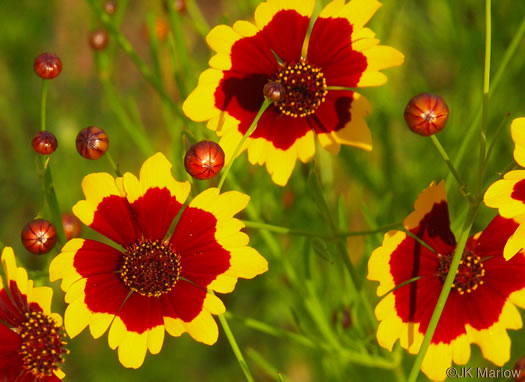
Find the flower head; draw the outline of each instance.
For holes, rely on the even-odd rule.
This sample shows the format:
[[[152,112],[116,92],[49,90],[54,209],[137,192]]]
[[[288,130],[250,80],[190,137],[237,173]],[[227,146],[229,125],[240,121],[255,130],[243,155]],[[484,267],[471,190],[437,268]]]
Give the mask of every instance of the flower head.
[[[506,330],[522,328],[521,316],[515,306],[525,307],[525,255],[521,252],[508,262],[503,258],[503,249],[506,241],[518,224],[512,220],[496,216],[483,232],[470,238],[467,243],[450,293],[422,365],[423,372],[432,380],[445,380],[445,371],[452,363],[466,364],[470,357],[470,344],[478,343],[484,357],[500,367],[510,359],[510,340]],[[430,246],[432,251],[402,231],[390,231],[385,236],[382,246],[376,249],[370,257],[368,279],[379,281],[377,295],[383,295],[403,283],[415,278],[419,279],[397,288],[382,299],[376,307],[375,314],[380,322],[377,334],[378,341],[381,346],[391,350],[398,338],[402,347],[414,354],[418,352],[450,266],[456,247],[456,242],[450,226],[444,183],[437,184],[433,183],[420,195],[415,204],[415,211],[407,217],[404,223],[406,229]]]
[[[504,217],[513,219],[520,224],[515,231],[510,237],[505,246],[504,253],[505,259],[509,259],[519,252],[525,249],[525,170],[516,170],[508,172],[504,175],[503,179],[497,181],[489,187],[484,196],[484,201],[487,206],[498,209],[499,214]],[[517,118],[511,122],[511,130],[512,138],[515,144],[514,159],[521,167],[525,167],[525,118]]]
[[[187,116],[196,121],[208,121],[208,128],[215,130],[229,162],[236,147],[254,119],[264,101],[265,84],[279,82],[284,90],[262,116],[255,130],[242,149],[247,149],[249,161],[253,164],[265,165],[275,184],[286,185],[298,158],[303,162],[309,161],[315,153],[314,135],[318,137],[321,146],[333,153],[338,153],[341,143],[368,150],[372,148],[371,134],[363,118],[372,111],[369,102],[362,96],[350,89],[382,85],[387,79],[379,70],[402,64],[404,57],[398,51],[387,46],[380,46],[373,32],[364,26],[380,6],[379,2],[372,0],[333,1],[324,8],[316,19],[311,34],[306,36],[314,8],[314,0],[295,1],[268,0],[258,6],[255,12],[255,24],[245,21],[238,21],[231,27],[219,25],[208,34],[207,42],[216,53],[209,61],[211,68],[201,74],[198,85],[185,102],[182,108]]]
[[[238,277],[250,278],[267,271],[267,262],[256,250],[248,246],[248,236],[240,230],[245,226],[233,216],[245,207],[249,199],[247,195],[232,191],[220,194],[217,188],[209,188],[198,195],[182,210],[190,190],[189,182],[177,182],[171,175],[171,165],[163,154],[158,153],[146,160],[141,169],[139,178],[128,172],[116,179],[106,173],[90,174],[83,179],[82,186],[86,199],[78,202],[73,208],[75,215],[85,224],[118,244],[118,248],[97,241],[77,238],[69,241],[50,265],[50,280],[62,279],[62,288],[66,293],[65,329],[72,338],[88,326],[94,338],[98,338],[109,328],[108,342],[112,349],[118,348],[119,359],[124,366],[136,368],[141,367],[148,349],[153,355],[161,351],[165,331],[175,337],[186,332],[196,340],[210,345],[216,342],[219,328],[210,314],[221,314],[226,310],[221,300],[208,290],[226,294],[234,289]],[[173,233],[169,233],[175,217],[178,217]]]
[[[5,285],[0,277],[0,380],[5,381],[25,381],[52,382],[61,381],[65,375],[60,368],[63,361],[62,355],[67,352],[61,328],[62,324],[62,319],[60,315],[51,312],[52,289],[48,287],[33,287],[33,281],[29,279],[25,269],[17,266],[12,248],[6,247],[2,253],[2,265],[6,279]]]

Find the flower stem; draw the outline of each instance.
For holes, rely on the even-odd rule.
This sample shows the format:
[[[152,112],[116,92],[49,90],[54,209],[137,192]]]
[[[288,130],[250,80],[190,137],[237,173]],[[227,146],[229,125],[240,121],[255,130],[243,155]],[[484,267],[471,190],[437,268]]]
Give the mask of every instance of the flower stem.
[[[231,330],[224,314],[218,316],[219,320],[229,342],[240,366],[248,382],[254,382],[253,378],[246,362],[239,347]]]
[[[41,104],[41,131],[45,131],[46,129],[46,110],[47,96],[48,84],[48,80],[44,79],[42,79],[42,83]]]
[[[222,175],[218,185],[218,189],[221,190],[225,180],[229,173],[233,163],[245,142],[250,136],[256,128],[257,124],[265,110],[273,103],[265,99],[255,118],[250,126],[236,147],[231,157],[229,162],[224,171]]]
[[[317,232],[311,232],[292,229],[292,228],[254,221],[244,220],[246,227],[274,232],[283,234],[287,234],[299,236],[316,237],[331,240],[335,240],[343,237],[360,236],[364,236],[383,232],[401,226],[401,223],[393,223],[373,230],[338,232],[335,234],[329,234]]]
[[[490,88],[490,75],[491,53],[491,0],[486,0],[485,3],[486,18],[485,20],[486,24],[485,35],[485,54],[484,69],[483,90],[482,113],[480,137],[480,151],[479,162],[478,181],[476,191],[476,197],[478,200],[481,196],[485,174],[486,168],[486,134],[488,122],[488,104]]]
[[[141,73],[157,92],[159,94],[163,101],[167,102],[174,111],[182,118],[184,116],[179,106],[175,102],[167,93],[164,88],[162,83],[145,63],[138,55],[131,44],[119,31],[108,16],[94,0],[87,0],[90,6],[118,44],[124,51],[134,62]]]
[[[117,176],[118,177],[122,177],[122,174],[118,166],[117,166],[108,150],[105,155],[107,159],[114,171]]]
[[[201,10],[195,0],[187,0],[186,3],[187,10],[190,16],[190,18],[196,30],[201,36],[205,38],[210,29],[210,27],[207,22],[203,15]]]
[[[460,261],[462,257],[470,232],[480,204],[480,199],[485,172],[486,160],[486,138],[488,107],[488,100],[490,88],[490,66],[491,44],[491,0],[485,0],[486,12],[485,58],[484,67],[483,104],[482,114],[480,147],[479,168],[476,191],[473,202],[470,207],[464,222],[457,246],[445,281],[432,315],[426,332],[418,354],[409,375],[408,382],[415,382],[418,376],[423,361],[438,324],[458,270]]]
[[[459,241],[446,278],[432,315],[429,324],[419,351],[408,378],[408,382],[415,382],[417,378],[423,361],[438,324],[440,318],[444,308],[454,280],[459,267],[459,265],[475,217],[476,216],[479,204],[470,208],[461,233],[459,239]]]
[[[63,245],[66,241],[62,222],[60,210],[55,190],[53,184],[53,180],[51,170],[49,163],[49,157],[45,159],[40,156],[43,174],[43,180],[44,199],[48,206],[50,211],[51,219],[50,219],[55,226],[59,240]],[[44,207],[42,205],[42,210]]]
[[[350,293],[354,295],[356,301],[362,305],[370,322],[375,329],[378,324],[369,300],[365,294],[365,291],[361,288],[358,274],[350,259],[344,238],[345,237],[341,237],[336,243],[336,247],[348,272],[350,283]],[[338,228],[330,212],[318,175],[315,171],[311,170],[309,176],[308,182],[323,217],[333,235],[336,236],[340,233]]]
[[[474,203],[468,187],[459,174],[455,168],[448,155],[438,139],[434,134],[430,138],[437,149],[442,158],[455,178],[460,188],[461,194],[465,196],[471,204]]]
[[[137,124],[132,121],[120,99],[110,80],[100,76],[100,81],[103,87],[108,102],[110,107],[122,126],[130,136],[134,143],[144,155],[148,156],[153,155],[154,149],[146,134],[141,130]]]
[[[524,17],[510,44],[503,55],[501,62],[496,71],[489,91],[489,100],[506,72],[508,65],[520,46],[520,44],[525,34],[525,17]],[[455,162],[457,166],[462,162],[467,152],[467,148],[471,146],[470,143],[474,136],[475,129],[470,129],[466,134],[455,158]],[[475,117],[469,125],[474,126],[478,124],[482,114],[479,109],[475,116]]]

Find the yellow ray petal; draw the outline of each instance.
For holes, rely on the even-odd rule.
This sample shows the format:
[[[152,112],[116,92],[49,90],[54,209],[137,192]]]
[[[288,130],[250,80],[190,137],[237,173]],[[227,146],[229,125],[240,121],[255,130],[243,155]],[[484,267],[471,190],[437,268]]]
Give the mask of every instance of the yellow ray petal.
[[[525,203],[512,197],[513,191],[516,184],[525,178],[516,180],[514,179],[504,179],[497,181],[490,186],[485,193],[484,197],[484,201],[486,205],[493,208],[497,208],[500,215],[506,218],[511,218],[525,214]],[[510,178],[519,175],[517,174],[512,174],[508,173]],[[520,175],[524,171],[519,171]]]
[[[63,291],[67,291],[72,284],[81,278],[81,276],[76,270],[73,265],[74,257],[77,252],[84,244],[84,239],[77,239],[75,238],[66,243],[62,249],[62,252],[51,261],[49,269],[49,275],[50,281],[55,281],[62,278],[61,287]]]
[[[525,167],[525,118],[517,118],[512,121],[511,126],[511,132],[512,138],[515,144],[514,157],[516,161],[521,167]]]
[[[133,332],[127,331],[124,335],[118,346],[118,358],[122,365],[129,368],[139,368],[143,363],[146,355],[148,344],[148,331],[140,334]]]
[[[525,309],[525,289],[521,289],[523,290],[516,291],[511,294],[508,299],[508,301],[523,309]]]
[[[254,16],[256,25],[259,30],[263,29],[273,18],[280,10],[294,10],[301,15],[309,17],[312,14],[314,6],[314,0],[269,0],[266,2],[261,4],[256,8]]]
[[[315,153],[315,143],[313,131],[310,130],[302,137],[298,139],[295,143],[296,148],[297,152],[297,156],[301,162],[306,163],[314,157]]]
[[[93,314],[87,307],[83,300],[77,300],[77,301],[70,303],[66,309],[64,317],[64,326],[66,331],[72,339],[85,329],[90,322]]]
[[[377,288],[377,295],[381,296],[394,288],[395,286],[393,278],[390,272],[390,264],[389,266],[390,257],[392,253],[406,237],[405,233],[401,231],[389,231],[384,236],[382,246],[374,250],[369,258],[367,279],[381,282]]]
[[[151,354],[158,354],[162,348],[165,334],[165,330],[163,325],[160,325],[148,330],[148,348]]]
[[[185,329],[183,321],[179,319],[174,319],[170,317],[164,317],[164,325],[167,332],[172,336],[177,337],[181,335],[185,332]]]
[[[112,195],[122,196],[115,182],[115,180],[109,173],[95,173],[85,176],[82,182],[82,187],[86,200],[82,200],[76,203],[73,207],[74,214],[85,224],[89,226],[93,221],[95,212],[97,209],[100,202],[105,198]]]
[[[240,21],[236,21],[233,25],[233,30],[238,34],[243,37],[251,37],[258,33],[259,29],[252,23],[247,21],[241,20]]]
[[[433,381],[444,381],[447,377],[446,372],[447,368],[451,366],[452,360],[451,347],[447,345],[441,343],[439,344],[431,344],[428,349],[421,366],[421,369],[428,378]]]
[[[201,311],[198,316],[188,323],[184,323],[186,330],[191,337],[197,341],[209,345],[213,345],[217,341],[218,337],[218,328],[216,323],[211,314],[206,311]]]
[[[282,150],[269,145],[266,147],[271,147],[268,154],[266,162],[266,167],[272,178],[272,181],[276,184],[282,186],[286,185],[294,169],[297,158],[296,150],[292,147],[287,150]]]
[[[215,90],[218,86],[223,76],[223,72],[215,69],[207,69],[200,75],[197,87],[193,90],[183,104],[182,108],[187,117],[195,121],[206,121],[219,115],[220,111],[215,106]]]
[[[260,255],[258,251],[251,247],[243,247],[234,249],[230,253],[230,269],[228,270],[228,274],[244,278],[250,279],[267,271],[268,269],[268,262],[264,257]]]
[[[444,183],[442,180],[437,186],[433,180],[430,185],[418,196],[414,206],[414,210],[404,221],[404,225],[407,230],[410,230],[418,226],[425,215],[429,213],[434,205],[443,201],[446,201],[446,193]]]
[[[212,213],[218,220],[231,217],[246,207],[250,199],[248,195],[235,191],[231,191],[220,194],[218,188],[209,188],[199,194],[190,202],[189,206],[201,209],[208,212]]]
[[[248,152],[248,159],[251,164],[256,164],[260,165],[264,164],[267,158],[268,150],[267,145],[271,144],[266,139],[262,138],[249,138],[250,142],[247,148]]]
[[[508,240],[504,248],[503,257],[508,260],[515,256],[519,251],[524,249],[525,245],[525,224],[520,224],[516,230]]]
[[[111,323],[115,316],[113,314],[103,313],[97,313],[93,315],[89,327],[91,335],[96,339],[103,335],[108,329]]]
[[[206,41],[211,48],[215,51],[222,54],[226,55],[230,55],[231,51],[231,48],[235,42],[243,37],[240,35],[230,27],[226,25],[217,25],[207,34]]]
[[[345,4],[345,0],[334,0],[326,5],[322,10],[319,15],[319,17],[327,18],[332,17],[337,17],[343,8]]]
[[[209,312],[216,315],[223,314],[226,310],[222,300],[213,294],[209,293],[207,293],[205,300],[203,304],[203,308],[207,310]]]
[[[189,182],[179,182],[174,179],[171,173],[172,165],[162,153],[157,153],[146,160],[142,166],[140,172],[140,180],[136,178],[133,174],[129,173],[124,174],[124,185],[129,203],[132,203],[145,194],[150,188],[158,188],[160,189],[167,188],[170,192],[176,198],[179,203],[184,203],[190,191],[190,186]]]
[[[123,339],[127,331],[126,327],[120,318],[116,316],[113,321],[110,328],[108,336],[108,343],[111,349],[116,349],[117,347]]]
[[[375,0],[352,0],[343,7],[342,7],[337,16],[346,18],[353,26],[354,30],[358,30],[364,26],[372,17],[375,13],[381,6],[381,3]]]
[[[215,280],[211,282],[208,286],[208,288],[215,291],[219,293],[231,293],[235,288],[237,281],[237,277],[229,275],[228,273],[224,273],[217,276]]]
[[[452,349],[452,356],[453,362],[459,365],[463,365],[467,363],[470,359],[471,349],[469,340],[467,335],[461,335],[452,341],[451,345]]]

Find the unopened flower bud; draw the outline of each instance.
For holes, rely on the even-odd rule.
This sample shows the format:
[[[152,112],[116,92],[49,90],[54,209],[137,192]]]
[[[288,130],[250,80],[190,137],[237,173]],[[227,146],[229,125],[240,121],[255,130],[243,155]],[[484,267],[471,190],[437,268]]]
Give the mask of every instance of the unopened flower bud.
[[[414,132],[423,136],[429,136],[437,133],[445,127],[449,112],[448,106],[440,96],[427,93],[421,93],[421,94],[414,96],[407,105],[404,112],[404,118],[409,128]]]

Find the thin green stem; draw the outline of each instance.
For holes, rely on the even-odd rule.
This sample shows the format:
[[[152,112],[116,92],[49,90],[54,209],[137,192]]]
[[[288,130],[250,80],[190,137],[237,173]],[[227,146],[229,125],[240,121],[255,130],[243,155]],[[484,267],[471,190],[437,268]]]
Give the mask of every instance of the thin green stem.
[[[291,340],[297,343],[310,348],[316,348],[318,344],[315,343],[307,337],[300,334],[288,331],[283,329],[277,328],[266,323],[252,318],[242,317],[235,314],[229,312],[225,312],[224,315],[228,318],[232,318],[239,321],[244,325],[250,328],[275,337],[282,338],[286,338]]]
[[[118,177],[122,177],[122,174],[118,166],[117,166],[108,150],[105,154],[105,156],[107,159],[110,165],[117,176]]]
[[[437,149],[442,158],[455,178],[459,186],[461,193],[468,199],[469,203],[473,203],[472,197],[465,182],[464,182],[454,166],[448,155],[438,139],[434,134],[430,138]]]
[[[377,326],[377,321],[369,300],[360,287],[358,274],[349,257],[347,248],[344,241],[344,237],[341,237],[336,243],[337,249],[347,270],[350,277],[349,278],[350,292],[355,296],[356,300],[361,302],[371,323],[374,328]],[[325,220],[328,224],[330,230],[334,236],[339,234],[338,228],[330,213],[330,210],[322,189],[318,175],[313,170],[310,174],[310,180],[313,176],[314,180],[310,184],[319,204],[319,208],[324,217]]]
[[[49,157],[44,160],[42,156],[41,159],[43,175],[43,187],[44,191],[45,199],[49,208],[51,220],[55,226],[59,239],[62,244],[65,244],[66,240],[62,222],[60,210],[53,183],[51,168],[49,164]]]
[[[46,129],[46,110],[47,96],[48,84],[48,80],[44,79],[42,79],[42,83],[41,104],[41,131],[45,131]]]
[[[225,180],[228,175],[233,164],[238,154],[246,141],[257,127],[257,124],[264,112],[264,111],[273,103],[265,99],[255,118],[250,126],[236,147],[233,153],[227,166],[222,175],[218,185],[218,189],[221,190]]]
[[[421,366],[438,324],[440,318],[446,303],[447,299],[452,287],[467,240],[469,236],[472,225],[477,212],[478,206],[471,206],[470,210],[460,235],[459,241],[450,266],[449,271],[445,280],[443,286],[432,315],[426,332],[418,354],[412,368],[408,378],[408,382],[415,382],[419,374]]]
[[[335,240],[343,237],[364,236],[384,232],[401,226],[401,223],[394,223],[372,230],[357,231],[341,232],[337,232],[336,235],[317,232],[312,232],[297,230],[287,227],[271,224],[253,221],[243,220],[246,227],[284,234],[294,235],[298,236],[315,237],[331,240]]]
[[[194,0],[186,0],[186,7],[194,26],[197,31],[202,37],[206,37],[206,36],[210,29],[210,27],[203,15],[196,1]]]
[[[191,78],[191,74],[190,55],[186,46],[187,42],[182,28],[180,14],[173,8],[173,1],[167,1],[168,6],[171,26],[173,31],[174,45],[177,52],[177,58],[180,62],[182,74],[182,88],[180,89],[182,98],[186,98],[187,94],[187,89],[188,79]]]
[[[486,168],[486,135],[488,123],[488,113],[490,85],[491,48],[491,0],[485,0],[486,15],[485,46],[484,75],[483,82],[483,91],[482,114],[480,137],[480,151],[479,162],[478,181],[476,191],[476,199],[479,199],[482,191]]]
[[[508,65],[518,49],[525,33],[525,17],[524,17],[510,44],[503,55],[501,62],[495,74],[489,90],[489,99],[493,94],[507,70]],[[457,154],[455,160],[457,166],[462,162],[464,157],[467,152],[467,148],[471,146],[470,143],[474,136],[475,129],[469,129]],[[478,124],[482,113],[478,110],[470,126],[475,126]]]
[[[486,160],[486,137],[488,109],[488,103],[490,88],[490,67],[491,45],[491,0],[485,0],[486,10],[486,26],[484,76],[483,97],[480,149],[479,168],[476,191],[474,198],[474,202],[470,207],[464,222],[449,270],[426,332],[418,354],[409,375],[408,382],[415,382],[418,376],[423,361],[440,319],[459,267],[460,262],[475,218],[480,204],[480,199],[485,172]]]
[[[119,31],[108,16],[94,0],[87,0],[91,7],[118,44],[124,51],[134,62],[141,73],[157,92],[161,97],[165,101],[171,106],[180,117],[184,117],[180,108],[170,96],[165,91],[162,83],[138,55],[131,44]]]
[[[254,378],[253,378],[246,362],[239,347],[231,330],[224,314],[218,316],[219,320],[228,340],[238,362],[248,382],[254,382]]]
[[[496,130],[494,137],[488,149],[486,157],[486,162],[488,162],[490,158],[494,148],[497,141],[497,138],[502,131],[505,126],[507,121],[510,116],[510,113],[507,113],[502,121]]]
[[[125,130],[126,130],[133,141],[142,153],[147,156],[151,155],[154,151],[152,144],[146,135],[141,129],[141,128],[134,123],[129,116],[125,108],[121,103],[120,98],[109,79],[103,77],[99,77],[105,92],[107,100],[111,108]]]

